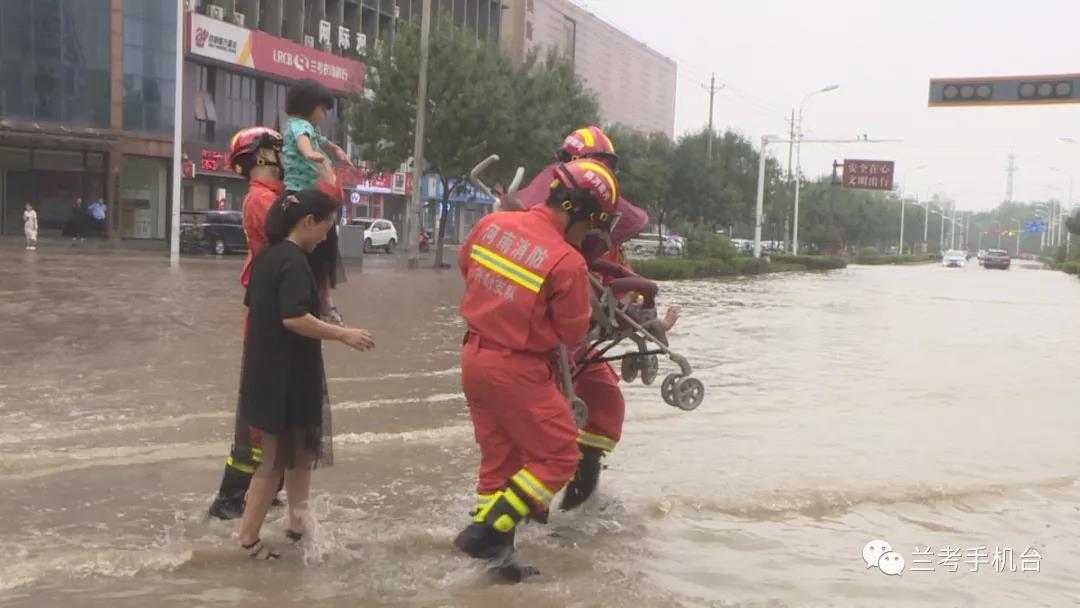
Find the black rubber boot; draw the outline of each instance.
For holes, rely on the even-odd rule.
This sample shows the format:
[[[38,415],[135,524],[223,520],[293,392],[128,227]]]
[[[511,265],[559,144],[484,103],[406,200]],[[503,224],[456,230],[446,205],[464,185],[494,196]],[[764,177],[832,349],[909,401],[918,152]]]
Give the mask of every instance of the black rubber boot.
[[[209,509],[209,516],[224,520],[230,520],[240,518],[243,513],[246,493],[252,476],[233,467],[226,465],[219,491]]]
[[[581,456],[575,476],[567,485],[560,506],[560,510],[570,510],[586,502],[596,490],[603,466],[601,460],[604,455],[604,451],[594,447],[586,446],[581,446]]]
[[[521,564],[517,561],[514,543],[517,525],[529,515],[529,510],[518,494],[508,487],[494,501],[483,507],[476,516],[476,520],[459,533],[454,542],[456,547],[471,557],[488,561],[488,571],[505,582],[517,583],[532,575],[540,573],[534,568]]]

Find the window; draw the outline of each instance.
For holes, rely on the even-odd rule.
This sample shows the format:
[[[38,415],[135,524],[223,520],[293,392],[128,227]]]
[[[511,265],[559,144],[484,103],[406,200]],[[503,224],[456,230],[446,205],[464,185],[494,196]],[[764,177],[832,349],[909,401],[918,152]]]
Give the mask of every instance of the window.
[[[215,68],[195,64],[194,68],[196,72],[195,81],[197,89],[194,98],[194,110],[198,131],[197,136],[200,141],[212,142],[215,138],[215,127],[217,120],[217,111],[214,101],[214,96],[216,73]]]
[[[51,0],[46,2],[0,2],[0,116],[81,126],[108,127],[110,120],[109,98],[111,44],[110,0]]]
[[[227,133],[231,133],[259,122],[257,97],[256,92],[256,82],[254,78],[234,73],[224,73],[221,77],[222,90],[218,91],[215,97],[219,111],[218,120]]]
[[[160,133],[172,131],[176,77],[175,62],[175,52],[176,18],[173,0],[144,0],[140,2],[124,2],[123,35],[124,39],[123,54],[124,87],[123,100],[123,127],[129,130]]]

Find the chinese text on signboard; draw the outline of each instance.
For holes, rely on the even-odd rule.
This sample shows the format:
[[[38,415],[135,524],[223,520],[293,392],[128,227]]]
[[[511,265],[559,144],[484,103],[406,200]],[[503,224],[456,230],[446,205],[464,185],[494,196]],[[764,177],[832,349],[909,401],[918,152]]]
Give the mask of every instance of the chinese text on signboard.
[[[894,161],[881,161],[845,159],[843,169],[843,184],[844,188],[880,190],[888,191],[893,189]]]

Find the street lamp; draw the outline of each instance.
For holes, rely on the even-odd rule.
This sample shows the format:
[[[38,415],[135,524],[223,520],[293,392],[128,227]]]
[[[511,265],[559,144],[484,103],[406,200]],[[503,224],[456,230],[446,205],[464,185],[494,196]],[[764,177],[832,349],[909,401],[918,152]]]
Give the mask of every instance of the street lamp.
[[[899,246],[898,250],[900,255],[903,255],[904,251],[904,233],[905,225],[906,197],[901,193],[901,216],[899,242]],[[914,172],[921,170],[926,169],[928,165],[921,165],[905,171],[902,187],[905,191],[908,186],[908,177]],[[916,205],[918,201],[916,194]]]
[[[804,107],[810,98],[818,94],[834,91],[839,88],[839,84],[833,84],[807,94],[800,103],[798,119],[798,131],[796,135],[796,161],[794,207],[792,241],[792,253],[798,255],[798,248],[799,211],[800,193],[801,157],[801,145],[803,138],[803,115]]]
[[[1050,167],[1051,171],[1065,175],[1069,181],[1068,197],[1064,205],[1059,205],[1058,210],[1057,221],[1056,244],[1060,246],[1062,238],[1062,232],[1064,221],[1064,209],[1072,207],[1074,179],[1071,173],[1057,167]]]
[[[923,238],[924,248],[928,250],[928,226],[930,210],[929,207],[930,201],[925,201],[923,205],[924,207],[924,233]],[[944,185],[944,182],[938,182],[930,189],[934,189]],[[916,193],[916,200],[918,200],[918,196]]]

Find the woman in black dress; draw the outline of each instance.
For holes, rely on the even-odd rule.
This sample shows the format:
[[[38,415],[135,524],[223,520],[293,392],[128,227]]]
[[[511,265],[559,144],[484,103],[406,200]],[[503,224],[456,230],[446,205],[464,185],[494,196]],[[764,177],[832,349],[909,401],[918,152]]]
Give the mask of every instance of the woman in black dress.
[[[335,219],[337,204],[332,198],[313,189],[281,197],[269,211],[265,229],[270,245],[255,259],[244,303],[250,308],[241,383],[241,409],[248,424],[262,432],[262,459],[251,482],[240,530],[240,543],[253,559],[274,559],[279,555],[260,540],[260,531],[283,474],[289,507],[289,538],[298,541],[302,534],[309,500],[311,471],[324,455],[324,418],[325,390],[321,340],[336,340],[358,350],[367,350],[375,346],[366,330],[331,325],[320,320],[320,303],[316,282],[306,256],[324,240]]]

